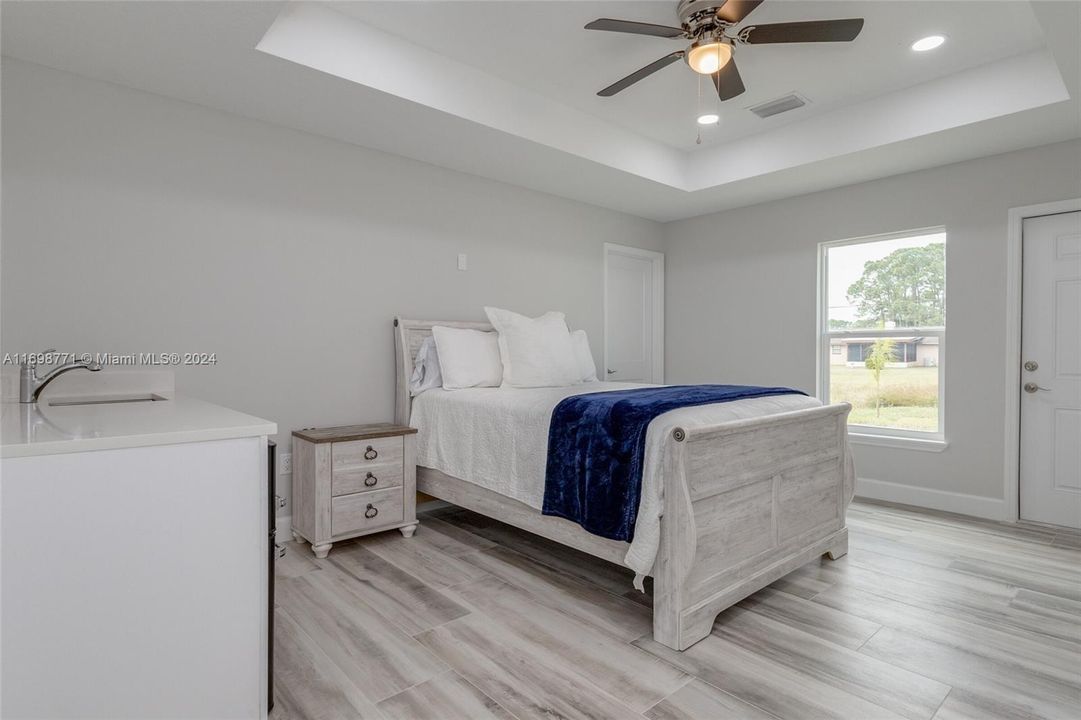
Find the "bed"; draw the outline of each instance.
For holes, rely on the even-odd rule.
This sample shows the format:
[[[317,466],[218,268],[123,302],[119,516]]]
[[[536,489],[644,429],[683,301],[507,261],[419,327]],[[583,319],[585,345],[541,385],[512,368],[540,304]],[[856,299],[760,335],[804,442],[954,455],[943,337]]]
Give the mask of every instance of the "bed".
[[[540,514],[538,497],[543,482],[544,424],[554,404],[567,395],[626,386],[607,383],[510,391],[493,388],[451,391],[431,390],[414,399],[408,389],[417,350],[435,325],[491,331],[488,323],[394,319],[397,384],[395,410],[396,423],[418,422],[417,488],[422,492],[653,577],[653,639],[680,652],[708,635],[719,612],[822,554],[835,559],[847,553],[845,511],[854,491],[854,475],[847,441],[848,404],[824,405],[803,396],[780,396],[674,410],[655,419],[649,427],[638,524],[631,544],[592,535],[570,520]]]

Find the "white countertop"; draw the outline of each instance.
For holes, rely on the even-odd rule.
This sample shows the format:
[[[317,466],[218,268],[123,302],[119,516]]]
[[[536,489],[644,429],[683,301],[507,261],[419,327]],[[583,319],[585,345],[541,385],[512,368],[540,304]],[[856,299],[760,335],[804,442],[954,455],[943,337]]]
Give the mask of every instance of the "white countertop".
[[[2,422],[0,426],[0,457],[8,458],[216,440],[268,435],[278,432],[275,423],[193,398],[178,396],[159,401],[85,405],[50,405],[48,401],[38,404],[2,403]]]

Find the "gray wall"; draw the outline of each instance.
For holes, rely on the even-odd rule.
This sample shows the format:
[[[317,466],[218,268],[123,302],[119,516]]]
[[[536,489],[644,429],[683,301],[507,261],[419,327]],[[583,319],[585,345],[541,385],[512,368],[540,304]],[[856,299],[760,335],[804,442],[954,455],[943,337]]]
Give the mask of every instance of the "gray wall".
[[[57,346],[83,351],[214,351],[221,362],[214,368],[178,368],[178,390],[275,420],[285,436],[297,427],[389,419],[392,415],[392,315],[479,318],[484,303],[536,313],[558,306],[575,326],[588,330],[599,359],[602,328],[601,246],[606,240],[667,252],[667,379],[671,382],[724,381],[814,387],[816,244],[821,241],[937,225],[948,228],[947,450],[939,454],[861,446],[856,454],[861,477],[989,498],[1002,498],[1004,425],[1006,212],[1009,207],[1081,196],[1081,141],[1032,149],[664,225],[5,58],[3,65],[3,251],[0,278],[0,350],[14,352]],[[469,271],[456,271],[458,252],[469,253]]]
[[[944,363],[947,449],[942,454],[864,446],[857,448],[857,471],[862,478],[923,486],[934,490],[997,498],[1003,497],[1007,209],[1081,196],[1081,141],[1069,141],[667,224],[665,228],[666,276],[666,378],[670,383],[719,381],[794,385],[814,393],[815,377],[817,246],[819,242],[940,225],[947,228],[947,355]]]
[[[557,307],[567,312],[570,325],[587,330],[599,363],[602,350],[602,244],[607,241],[659,250],[660,224],[550,196],[5,58],[3,64],[2,266],[0,304],[3,352],[31,351],[53,346],[80,351],[205,351],[219,354],[216,368],[177,368],[177,390],[276,421],[285,439],[293,428],[393,419],[393,315],[483,320],[482,305],[495,304],[534,314]],[[469,271],[456,270],[457,253],[468,252]]]

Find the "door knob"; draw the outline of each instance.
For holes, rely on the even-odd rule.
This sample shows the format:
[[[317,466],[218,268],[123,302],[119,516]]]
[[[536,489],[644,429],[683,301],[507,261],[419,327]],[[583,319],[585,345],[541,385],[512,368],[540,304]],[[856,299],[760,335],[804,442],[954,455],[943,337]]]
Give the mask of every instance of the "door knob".
[[[1026,371],[1031,372],[1036,371],[1039,367],[1038,362],[1030,360],[1025,362],[1023,366]]]
[[[1038,391],[1049,391],[1049,388],[1045,388],[1040,386],[1035,383],[1030,382],[1024,384],[1023,388],[1025,392],[1032,394]]]
[[[615,374],[616,372],[616,371],[611,369],[607,369],[606,371],[609,375],[611,374]]]

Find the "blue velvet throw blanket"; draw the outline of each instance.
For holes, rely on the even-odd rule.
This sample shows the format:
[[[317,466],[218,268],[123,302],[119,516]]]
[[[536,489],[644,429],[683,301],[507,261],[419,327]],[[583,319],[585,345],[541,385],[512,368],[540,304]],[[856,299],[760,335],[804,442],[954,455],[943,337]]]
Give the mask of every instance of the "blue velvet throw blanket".
[[[620,541],[632,541],[638,511],[648,424],[658,416],[676,408],[728,402],[748,398],[788,394],[806,394],[790,388],[731,385],[679,385],[608,391],[571,396],[561,401],[554,410],[550,424],[543,507],[542,514],[562,517],[577,523],[592,534]]]

